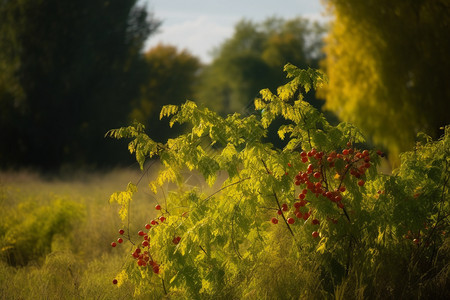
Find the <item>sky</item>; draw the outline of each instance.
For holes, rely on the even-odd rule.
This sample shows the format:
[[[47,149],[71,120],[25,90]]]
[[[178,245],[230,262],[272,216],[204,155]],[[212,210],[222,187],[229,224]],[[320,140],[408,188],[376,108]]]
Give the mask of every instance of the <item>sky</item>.
[[[324,8],[319,0],[225,0],[140,0],[154,16],[162,22],[158,33],[151,35],[145,46],[146,50],[160,43],[177,46],[180,50],[186,49],[192,54],[200,58],[201,62],[208,63],[212,60],[211,53],[213,49],[221,45],[223,41],[232,36],[235,24],[243,18],[257,22],[263,21],[269,17],[279,17],[290,19],[300,16],[314,20],[322,21],[326,19],[324,15]]]

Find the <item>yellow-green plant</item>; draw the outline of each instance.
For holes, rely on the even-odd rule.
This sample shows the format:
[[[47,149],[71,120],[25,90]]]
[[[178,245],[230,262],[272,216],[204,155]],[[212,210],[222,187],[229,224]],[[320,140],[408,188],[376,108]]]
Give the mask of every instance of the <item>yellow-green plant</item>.
[[[144,170],[146,160],[157,157],[163,166],[156,178],[148,186],[160,199],[155,208],[159,213],[157,218],[151,220],[137,233],[129,232],[127,212],[137,185],[130,182],[126,191],[113,194],[110,201],[118,202],[124,227],[120,241],[111,243],[114,248],[125,242],[134,245],[128,263],[112,282],[120,285],[131,280],[135,285],[137,294],[195,299],[240,298],[263,299],[286,298],[309,298],[313,296],[355,298],[391,295],[402,297],[417,296],[424,292],[445,293],[447,257],[449,205],[448,200],[449,128],[441,141],[418,144],[415,150],[402,156],[402,166],[391,176],[376,172],[382,153],[368,147],[361,132],[348,122],[333,126],[315,109],[303,99],[300,87],[306,92],[326,83],[322,73],[313,69],[301,70],[289,64],[284,67],[291,81],[278,89],[276,95],[268,90],[261,91],[261,98],[255,101],[255,113],[245,116],[236,113],[223,118],[216,113],[189,101],[180,106],[164,106],[160,117],[170,117],[170,124],[190,124],[190,131],[164,143],[156,143],[148,137],[140,124],[109,131],[107,135],[117,138],[132,138],[128,147]],[[216,190],[207,194],[200,189],[186,186],[182,175],[186,169],[201,173],[210,186],[217,186],[218,174],[226,178]],[[278,135],[288,143],[281,150],[264,141],[268,128],[277,117],[287,121],[278,130]],[[163,187],[168,182],[178,183],[178,189],[165,193]]]

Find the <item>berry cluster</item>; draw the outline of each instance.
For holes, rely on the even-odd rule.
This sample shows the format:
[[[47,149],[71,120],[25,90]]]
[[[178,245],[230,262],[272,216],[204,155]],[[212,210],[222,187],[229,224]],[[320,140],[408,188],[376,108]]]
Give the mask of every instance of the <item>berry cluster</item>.
[[[347,190],[343,184],[344,178],[349,174],[358,180],[357,184],[362,187],[365,183],[364,177],[366,172],[371,166],[370,154],[368,150],[359,151],[352,147],[350,141],[340,154],[334,151],[327,154],[314,148],[307,152],[303,150],[300,154],[301,163],[308,164],[305,171],[299,171],[294,178],[294,184],[302,189],[298,196],[299,201],[294,203],[293,215],[300,219],[308,220],[313,210],[310,204],[312,197],[307,197],[308,193],[318,198],[322,197],[336,204],[338,208],[343,209],[346,215],[343,199],[343,193]],[[278,215],[282,215],[283,211],[289,212],[288,204],[283,204],[278,211]],[[295,223],[294,217],[287,217],[286,222],[291,225]],[[312,225],[319,225],[320,221],[314,218],[311,222]],[[278,224],[278,217],[273,217],[270,221],[274,224]],[[319,233],[315,230],[312,234],[313,237],[318,237]],[[337,223],[337,219],[327,218],[330,222]],[[288,167],[292,169],[292,164],[288,162]],[[337,167],[338,164],[343,167]]]
[[[138,237],[142,239],[138,246],[136,247],[131,255],[136,260],[138,267],[151,267],[155,274],[160,274],[160,266],[155,260],[152,256],[150,250],[150,234],[152,229],[158,225],[163,223],[167,220],[163,213],[162,215],[157,218],[152,220],[144,226],[145,230],[141,230],[137,232]],[[116,247],[118,242],[119,244],[123,243],[123,239],[120,236],[117,241],[117,243],[112,241],[111,246]],[[175,245],[179,243],[182,237],[175,236],[172,241]],[[162,209],[158,203],[155,207],[156,210],[161,211]],[[120,229],[118,234],[122,235],[126,232],[122,229]],[[113,279],[113,284],[117,284],[117,279]]]

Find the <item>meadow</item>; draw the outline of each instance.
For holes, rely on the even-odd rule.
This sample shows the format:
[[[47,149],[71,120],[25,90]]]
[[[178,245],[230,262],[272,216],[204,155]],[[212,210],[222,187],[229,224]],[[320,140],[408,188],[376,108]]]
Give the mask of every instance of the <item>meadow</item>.
[[[114,286],[111,281],[120,270],[130,250],[129,246],[113,248],[109,245],[117,238],[121,223],[117,213],[117,205],[109,204],[109,197],[113,192],[123,189],[130,180],[139,180],[142,172],[129,169],[119,169],[103,173],[81,172],[60,177],[44,176],[30,171],[8,172],[0,172],[0,299],[129,299],[133,297],[134,289],[131,285]],[[135,202],[131,207],[130,213],[135,223],[130,223],[130,230],[155,213],[147,208],[154,206],[154,200],[145,190],[144,181],[141,190],[135,196]]]

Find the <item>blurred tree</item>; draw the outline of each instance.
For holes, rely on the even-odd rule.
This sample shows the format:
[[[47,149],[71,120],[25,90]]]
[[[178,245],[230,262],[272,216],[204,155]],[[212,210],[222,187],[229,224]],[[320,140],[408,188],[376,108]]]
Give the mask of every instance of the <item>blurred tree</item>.
[[[153,139],[161,141],[168,136],[166,120],[161,122],[159,118],[159,114],[163,105],[172,104],[181,104],[187,99],[193,99],[195,86],[197,82],[201,66],[199,59],[193,56],[185,50],[179,52],[176,47],[161,44],[147,51],[144,56],[150,75],[147,80],[141,87],[139,97],[133,103],[133,110],[130,115],[131,119],[135,119],[146,126],[150,135]]]
[[[273,90],[285,82],[285,75],[281,71],[284,65],[289,62],[301,68],[309,67],[318,67],[318,61],[322,58],[321,49],[321,38],[325,30],[316,23],[312,23],[302,18],[287,20],[276,18],[270,18],[261,23],[254,23],[250,21],[242,20],[235,27],[234,35],[215,50],[213,63],[204,70],[197,94],[197,99],[218,110],[227,113],[238,111],[247,105],[252,103],[255,97],[259,97],[259,91],[264,88],[269,88]],[[319,108],[321,103],[315,99],[312,92],[307,100]]]
[[[374,142],[382,144],[389,150],[394,162],[398,159],[396,154],[412,147],[417,131],[423,131],[435,137],[443,133],[438,128],[450,122],[450,87],[449,83],[450,57],[450,2],[446,0],[422,0],[416,1],[392,0],[327,0],[328,6],[334,18],[330,33],[326,40],[326,57],[324,65],[327,70],[330,82],[326,92],[326,108],[334,111],[343,120],[352,122],[363,129],[372,137]]]
[[[136,96],[141,78],[145,78],[145,69],[142,65],[141,49],[145,40],[160,24],[148,16],[144,8],[136,6],[136,0],[113,1],[97,0],[20,0],[20,1],[0,1],[0,84],[1,132],[0,165],[32,165],[48,168],[58,167],[62,163],[96,162],[100,164],[117,160],[117,155],[103,136],[108,129],[123,125],[130,110],[129,100]]]

